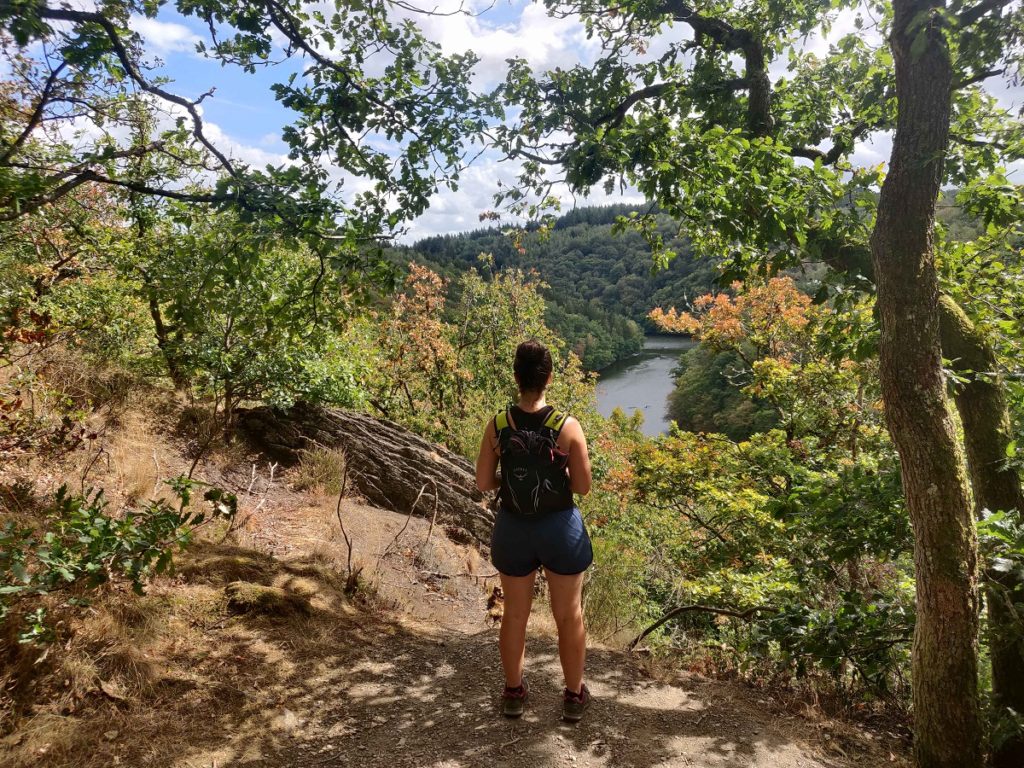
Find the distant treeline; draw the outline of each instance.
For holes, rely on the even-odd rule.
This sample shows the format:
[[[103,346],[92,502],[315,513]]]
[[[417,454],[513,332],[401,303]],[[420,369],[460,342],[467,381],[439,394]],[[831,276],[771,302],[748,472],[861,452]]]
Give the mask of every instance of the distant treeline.
[[[516,268],[535,270],[546,284],[547,322],[580,356],[586,368],[596,371],[641,350],[644,333],[653,329],[645,316],[653,307],[684,307],[695,297],[712,289],[716,272],[713,263],[693,258],[686,242],[670,235],[676,230],[668,218],[659,221],[659,229],[677,255],[666,270],[654,270],[649,244],[636,232],[611,233],[616,218],[638,209],[627,204],[578,208],[559,218],[545,237],[530,231],[518,245],[498,227],[464,233],[429,237],[398,253],[401,257],[424,263],[449,278],[479,264],[479,253],[491,253],[495,269]]]

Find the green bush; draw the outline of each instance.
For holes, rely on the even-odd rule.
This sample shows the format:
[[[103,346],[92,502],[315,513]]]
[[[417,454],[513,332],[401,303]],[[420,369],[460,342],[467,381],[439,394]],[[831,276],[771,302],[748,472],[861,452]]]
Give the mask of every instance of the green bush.
[[[52,633],[46,622],[46,609],[32,598],[67,592],[69,605],[80,604],[89,591],[110,581],[127,581],[137,593],[142,593],[145,582],[153,575],[163,573],[172,567],[174,553],[188,544],[197,528],[213,520],[233,517],[236,511],[236,496],[217,488],[207,487],[202,497],[210,508],[206,510],[191,504],[193,492],[203,484],[185,477],[169,481],[178,503],[156,500],[117,516],[110,514],[102,490],[82,495],[70,495],[64,485],[57,492],[43,524],[40,528],[8,521],[0,531],[0,619],[7,620],[12,614],[19,613],[27,625],[19,637],[19,642],[39,642],[51,639]]]

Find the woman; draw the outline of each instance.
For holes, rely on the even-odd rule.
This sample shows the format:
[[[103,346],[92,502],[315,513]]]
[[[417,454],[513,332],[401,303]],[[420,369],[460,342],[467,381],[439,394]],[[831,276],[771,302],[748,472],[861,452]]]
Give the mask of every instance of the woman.
[[[537,568],[543,567],[549,588],[552,612],[557,625],[560,660],[564,675],[563,718],[573,722],[580,720],[592,697],[583,682],[586,642],[581,600],[584,572],[593,560],[591,544],[572,494],[587,494],[591,486],[591,468],[585,437],[577,419],[563,416],[545,403],[545,390],[552,380],[553,361],[546,347],[531,339],[517,347],[513,368],[519,391],[518,403],[486,424],[475,473],[478,486],[482,491],[499,490],[499,506],[492,539],[491,560],[499,572],[504,598],[499,644],[505,680],[501,711],[508,717],[519,717],[523,713],[529,690],[524,675],[526,629],[532,603]]]

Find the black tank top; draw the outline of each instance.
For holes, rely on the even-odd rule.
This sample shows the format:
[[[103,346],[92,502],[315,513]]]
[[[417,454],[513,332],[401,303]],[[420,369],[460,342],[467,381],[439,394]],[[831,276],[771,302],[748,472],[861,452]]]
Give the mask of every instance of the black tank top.
[[[542,426],[544,422],[554,409],[554,407],[549,405],[534,412],[526,412],[517,405],[512,405],[510,411],[514,422],[517,428],[533,430],[538,429]]]
[[[533,412],[524,411],[517,405],[512,405],[509,410],[511,418],[517,429],[536,431],[543,427],[545,421],[555,409],[550,405]],[[567,470],[563,470],[564,474],[556,486],[554,498],[548,497],[543,512],[551,512],[562,511],[573,507],[574,503],[573,495],[569,485]],[[509,498],[509,491],[504,481],[504,470],[502,474],[503,479],[498,495],[501,506],[511,511],[514,507]]]

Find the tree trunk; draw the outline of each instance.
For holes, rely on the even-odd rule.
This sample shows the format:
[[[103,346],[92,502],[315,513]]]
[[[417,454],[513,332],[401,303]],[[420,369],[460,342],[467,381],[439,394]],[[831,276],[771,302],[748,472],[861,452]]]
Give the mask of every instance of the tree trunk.
[[[1018,473],[1005,462],[1006,450],[1010,440],[1010,417],[1001,380],[995,374],[997,367],[994,351],[960,307],[948,296],[940,298],[940,325],[943,351],[957,372],[968,377],[968,381],[956,390],[956,401],[962,424],[976,510],[1004,511],[1018,516],[1024,509],[1024,494]],[[1012,607],[1014,596],[1020,603],[1024,585],[1015,575],[991,573],[987,574],[986,599],[989,623],[989,644],[992,668],[993,704],[998,717],[1008,708],[1024,714],[1024,627]],[[991,763],[996,768],[1019,768],[1024,765],[1024,738],[1015,733],[1010,738],[992,745]],[[982,371],[991,375],[978,376]]]
[[[154,324],[154,330],[158,347],[163,355],[168,372],[176,391],[182,391],[188,387],[188,379],[181,368],[173,342],[170,337],[170,333],[164,322],[155,290],[147,287],[148,293],[148,303],[150,314]]]
[[[949,132],[952,73],[947,47],[935,12],[945,6],[941,0],[894,0],[894,23],[890,43],[894,57],[898,106],[897,124],[889,170],[881,192],[871,250],[878,291],[877,306],[880,323],[881,384],[889,429],[901,458],[903,488],[914,531],[917,612],[913,651],[912,673],[915,720],[915,760],[918,768],[978,768],[984,763],[977,691],[977,550],[971,499],[963,456],[946,402],[938,324],[938,287],[933,248],[934,215]]]

